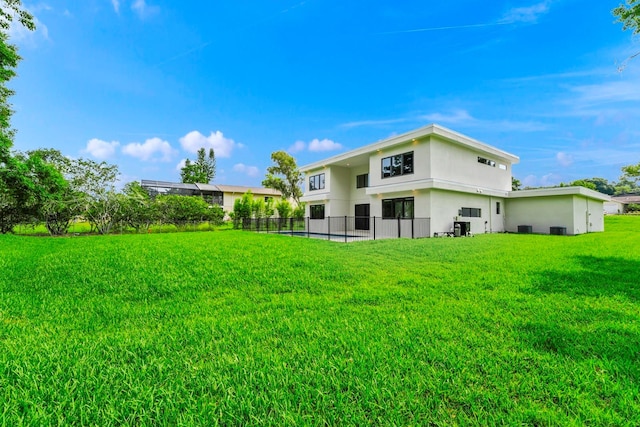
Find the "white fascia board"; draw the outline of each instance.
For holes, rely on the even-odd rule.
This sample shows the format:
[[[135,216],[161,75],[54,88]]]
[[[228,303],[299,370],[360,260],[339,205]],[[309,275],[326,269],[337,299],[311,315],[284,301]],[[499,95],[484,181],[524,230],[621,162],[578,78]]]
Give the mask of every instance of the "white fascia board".
[[[328,200],[330,197],[330,193],[326,192],[318,193],[314,192],[313,194],[306,194],[300,198],[301,203],[302,202],[308,202],[321,201]]]
[[[604,201],[610,201],[611,197],[607,195],[584,187],[577,186],[568,187],[546,188],[526,190],[512,191],[508,194],[510,199],[540,197],[564,196],[571,195],[576,195],[586,197],[592,199]]]
[[[432,135],[439,136],[444,139],[475,150],[493,155],[514,164],[519,162],[519,157],[461,134],[449,129],[435,124],[433,124],[399,135],[353,150],[319,161],[300,167],[300,171],[306,173],[329,166],[336,163],[345,162],[351,158],[362,155],[374,153],[379,150],[383,150],[393,146],[406,143]]]
[[[433,189],[482,195],[489,196],[506,198],[510,194],[507,191],[468,185],[449,181],[434,179],[428,179],[396,183],[372,187],[367,187],[365,193],[370,196],[382,194],[399,192],[414,191],[426,189],[428,190]]]

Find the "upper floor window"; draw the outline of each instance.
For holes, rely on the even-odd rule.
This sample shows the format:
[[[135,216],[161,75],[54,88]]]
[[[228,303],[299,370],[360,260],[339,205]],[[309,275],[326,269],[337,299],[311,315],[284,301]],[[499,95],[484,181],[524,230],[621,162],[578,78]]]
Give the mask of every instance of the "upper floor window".
[[[356,188],[364,188],[369,186],[369,178],[368,173],[366,174],[357,175],[356,180]]]
[[[459,214],[462,217],[481,217],[481,209],[479,208],[472,208],[464,207],[460,209]]]
[[[413,152],[406,153],[384,158],[382,160],[382,178],[386,178],[396,176],[413,173]]]
[[[323,173],[309,177],[309,189],[310,191],[323,189],[325,188],[325,175],[326,174]]]
[[[489,166],[494,167],[496,166],[496,162],[492,160],[481,157],[478,156],[477,159],[478,159],[478,163],[481,163]]]

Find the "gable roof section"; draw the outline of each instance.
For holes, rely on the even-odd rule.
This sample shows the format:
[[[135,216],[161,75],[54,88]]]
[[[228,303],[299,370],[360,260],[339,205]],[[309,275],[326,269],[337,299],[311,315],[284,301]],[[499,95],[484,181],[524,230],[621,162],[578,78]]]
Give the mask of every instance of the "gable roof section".
[[[399,135],[395,136],[323,160],[306,165],[300,168],[300,172],[306,172],[332,165],[341,166],[346,166],[367,163],[371,153],[430,136],[436,136],[449,142],[469,148],[479,152],[486,153],[514,164],[519,162],[519,157],[444,127],[434,124],[433,124]]]

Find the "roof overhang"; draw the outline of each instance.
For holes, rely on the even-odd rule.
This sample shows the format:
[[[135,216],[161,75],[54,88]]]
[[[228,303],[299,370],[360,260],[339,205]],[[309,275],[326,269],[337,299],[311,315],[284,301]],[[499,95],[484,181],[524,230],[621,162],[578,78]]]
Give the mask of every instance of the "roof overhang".
[[[349,167],[364,164],[368,164],[370,156],[373,153],[394,147],[394,146],[424,140],[431,136],[436,136],[449,142],[470,148],[481,153],[485,153],[497,158],[502,159],[511,164],[515,164],[519,162],[519,157],[444,127],[434,124],[425,127],[379,141],[375,143],[300,167],[300,171],[305,173],[317,170],[329,166]]]
[[[508,194],[510,199],[541,197],[568,196],[568,195],[575,196],[580,196],[596,200],[604,201],[611,201],[611,196],[579,186],[573,186],[571,187],[566,187],[546,188],[526,190],[512,191]]]

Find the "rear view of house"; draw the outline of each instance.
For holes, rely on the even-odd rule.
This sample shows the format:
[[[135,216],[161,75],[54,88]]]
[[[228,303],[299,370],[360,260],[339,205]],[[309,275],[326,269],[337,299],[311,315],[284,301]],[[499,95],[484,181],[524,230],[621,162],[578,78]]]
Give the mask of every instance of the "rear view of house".
[[[604,230],[603,203],[610,197],[581,187],[569,187],[512,192],[512,165],[519,162],[519,157],[437,125],[431,125],[320,161],[300,168],[305,175],[305,192],[302,200],[307,203],[307,214],[310,218],[309,227],[312,232],[327,232],[327,218],[345,217],[345,221],[336,223],[357,230],[368,230],[375,226],[379,235],[387,229],[401,237],[418,237],[454,233],[458,234],[526,231],[537,233],[578,234]]]

